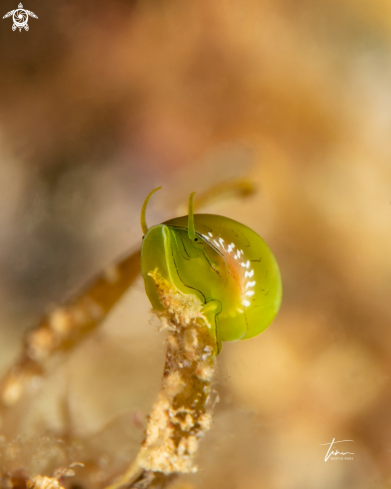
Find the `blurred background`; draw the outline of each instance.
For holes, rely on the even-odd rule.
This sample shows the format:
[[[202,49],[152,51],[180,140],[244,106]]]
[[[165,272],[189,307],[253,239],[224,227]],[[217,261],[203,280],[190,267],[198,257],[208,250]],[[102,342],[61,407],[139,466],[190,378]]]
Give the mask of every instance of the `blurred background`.
[[[267,241],[281,266],[284,294],[281,310],[271,327],[255,339],[223,345],[215,387],[220,399],[215,408],[213,428],[201,444],[198,474],[179,478],[176,487],[190,489],[353,489],[391,488],[391,305],[391,4],[384,0],[280,0],[184,1],[170,0],[55,2],[32,0],[23,6],[39,16],[29,20],[30,31],[12,31],[12,17],[0,21],[0,373],[5,373],[18,356],[25,331],[35,325],[45,311],[78,291],[93,276],[117,258],[140,247],[139,210],[148,191],[162,184],[148,210],[149,224],[175,217],[191,191],[201,192],[228,179],[248,177],[259,187],[257,195],[244,199],[232,198],[213,202],[202,211],[226,215],[251,227]],[[21,430],[12,439],[0,436],[0,472],[20,469],[50,475],[53,468],[77,461],[85,464],[68,483],[73,488],[99,487],[123,470],[138,451],[148,413],[157,394],[164,362],[164,342],[139,279],[100,330],[68,355],[57,358],[37,397],[23,407]],[[355,441],[337,448],[354,453],[353,460],[324,460],[331,439]],[[17,0],[3,0],[1,16],[16,8]]]

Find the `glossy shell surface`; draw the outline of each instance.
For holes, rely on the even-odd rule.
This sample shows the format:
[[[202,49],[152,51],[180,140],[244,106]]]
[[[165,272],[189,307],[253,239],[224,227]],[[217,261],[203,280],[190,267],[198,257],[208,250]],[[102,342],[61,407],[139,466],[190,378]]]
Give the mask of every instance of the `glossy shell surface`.
[[[194,294],[205,304],[220,304],[216,318],[216,333],[220,341],[232,341],[249,338],[259,334],[271,323],[278,311],[281,302],[282,292],[281,278],[277,263],[271,251],[261,237],[250,228],[236,221],[226,217],[208,214],[194,214],[194,223],[197,240],[191,240],[188,235],[188,216],[172,219],[150,228],[143,239],[141,266],[147,293],[154,308],[162,310],[155,284],[149,273],[156,269],[179,291],[185,294]]]

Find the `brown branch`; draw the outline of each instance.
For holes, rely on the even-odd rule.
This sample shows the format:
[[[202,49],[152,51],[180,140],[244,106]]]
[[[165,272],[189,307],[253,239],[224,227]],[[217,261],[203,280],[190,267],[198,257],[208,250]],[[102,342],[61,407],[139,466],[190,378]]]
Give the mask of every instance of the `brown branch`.
[[[122,487],[163,488],[175,474],[196,472],[197,468],[194,462],[200,440],[211,427],[211,408],[210,404],[211,385],[217,348],[213,330],[202,313],[203,304],[193,296],[182,294],[175,289],[158,274],[157,269],[149,274],[154,278],[161,301],[166,306],[166,312],[160,315],[162,323],[162,329],[168,331],[167,350],[161,390],[148,418],[146,437],[136,460],[118,482],[106,489],[118,489]]]
[[[82,295],[55,309],[50,313],[43,317],[39,324],[26,335],[23,350],[18,360],[5,376],[0,385],[0,414],[6,415],[7,408],[14,406],[19,402],[31,384],[33,377],[44,375],[46,365],[49,359],[59,352],[73,349],[94,331],[102,322],[110,311],[138,276],[140,268],[140,251],[131,254],[117,264],[111,267],[101,274],[86,289]]]

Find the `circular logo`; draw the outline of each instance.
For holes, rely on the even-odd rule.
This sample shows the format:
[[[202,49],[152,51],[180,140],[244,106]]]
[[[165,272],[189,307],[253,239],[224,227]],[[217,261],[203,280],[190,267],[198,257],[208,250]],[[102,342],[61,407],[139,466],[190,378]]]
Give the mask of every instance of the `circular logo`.
[[[13,15],[14,27],[19,29],[28,27],[27,22],[28,24],[28,13],[23,9],[18,8],[14,11]]]

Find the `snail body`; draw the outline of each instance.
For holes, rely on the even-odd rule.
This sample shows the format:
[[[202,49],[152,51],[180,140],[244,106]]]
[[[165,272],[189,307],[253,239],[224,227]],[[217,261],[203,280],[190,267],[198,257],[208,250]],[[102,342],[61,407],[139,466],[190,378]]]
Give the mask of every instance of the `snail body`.
[[[267,328],[277,314],[281,302],[282,287],[279,269],[273,254],[262,238],[250,228],[234,220],[223,216],[208,214],[193,214],[192,193],[189,203],[189,215],[171,219],[148,229],[145,222],[145,209],[151,192],[143,206],[142,219],[144,234],[141,256],[141,269],[147,294],[154,309],[161,312],[168,306],[161,300],[154,270],[179,293],[195,297],[201,302],[204,315],[221,349],[221,341],[234,341],[250,338],[257,335]]]

